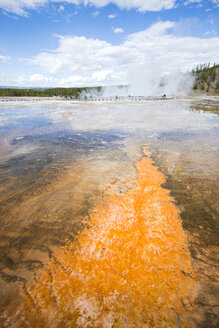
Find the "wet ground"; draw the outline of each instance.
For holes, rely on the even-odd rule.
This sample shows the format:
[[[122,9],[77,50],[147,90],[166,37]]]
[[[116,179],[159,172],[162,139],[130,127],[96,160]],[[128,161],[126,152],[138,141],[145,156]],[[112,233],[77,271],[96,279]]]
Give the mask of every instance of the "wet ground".
[[[204,99],[176,99],[161,101],[149,100],[143,103],[93,103],[53,102],[0,103],[0,214],[1,218],[0,245],[0,288],[1,292],[0,307],[4,317],[1,324],[10,327],[5,318],[12,312],[5,312],[13,302],[13,307],[19,307],[23,300],[20,294],[20,289],[27,290],[30,283],[37,274],[38,270],[45,267],[62,246],[74,244],[76,236],[90,224],[90,214],[111,195],[126,195],[127,191],[137,187],[137,173],[136,164],[144,156],[143,146],[150,150],[155,164],[167,177],[163,187],[169,190],[181,212],[182,224],[187,237],[194,271],[198,274],[199,287],[194,303],[193,320],[196,327],[218,327],[218,308],[217,295],[218,281],[216,257],[218,252],[218,214],[219,174],[218,170],[219,102],[216,97],[210,100]]]

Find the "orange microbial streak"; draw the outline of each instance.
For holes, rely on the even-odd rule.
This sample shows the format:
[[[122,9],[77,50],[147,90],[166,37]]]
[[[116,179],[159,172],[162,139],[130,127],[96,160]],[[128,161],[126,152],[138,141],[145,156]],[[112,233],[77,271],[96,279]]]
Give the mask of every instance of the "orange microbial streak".
[[[179,213],[168,191],[160,186],[165,180],[163,174],[154,166],[149,153],[145,152],[146,156],[137,164],[138,172],[138,178],[136,188],[122,195],[112,195],[105,200],[105,205],[97,207],[91,216],[90,228],[83,231],[76,242],[65,248],[61,249],[47,268],[38,272],[36,280],[25,292],[25,301],[21,310],[17,312],[12,321],[12,327],[83,327],[87,328],[102,327],[106,328],[115,327],[162,327],[192,327],[190,318],[192,306],[192,290],[194,290],[195,281],[191,267],[191,260],[186,237],[182,227]]]

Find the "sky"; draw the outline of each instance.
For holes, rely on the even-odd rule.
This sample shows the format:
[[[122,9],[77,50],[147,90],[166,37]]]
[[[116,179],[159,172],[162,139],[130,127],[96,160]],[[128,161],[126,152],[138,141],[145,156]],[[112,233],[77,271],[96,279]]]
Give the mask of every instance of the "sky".
[[[190,71],[199,64],[212,63],[219,63],[219,0],[85,0],[0,0],[0,86],[38,87],[65,87],[126,84],[137,74],[146,77],[154,74],[158,71],[164,74],[180,71],[185,72]]]

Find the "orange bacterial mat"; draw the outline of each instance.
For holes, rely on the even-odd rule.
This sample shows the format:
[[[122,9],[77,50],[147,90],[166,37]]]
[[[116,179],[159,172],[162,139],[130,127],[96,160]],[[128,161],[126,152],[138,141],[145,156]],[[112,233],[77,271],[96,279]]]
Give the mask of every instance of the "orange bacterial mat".
[[[9,326],[16,327],[80,327],[87,328],[102,327],[106,328],[115,327],[162,327],[192,327],[191,319],[192,303],[194,297],[196,281],[191,266],[191,258],[188,248],[187,240],[178,211],[168,191],[160,186],[166,181],[163,174],[154,166],[149,152],[145,151],[145,156],[137,163],[138,175],[136,187],[121,195],[112,195],[105,198],[103,206],[98,206],[90,216],[89,228],[84,229],[79,236],[77,241],[61,249],[46,267],[37,273],[35,281],[29,285],[24,293],[24,302],[20,308],[8,322]]]

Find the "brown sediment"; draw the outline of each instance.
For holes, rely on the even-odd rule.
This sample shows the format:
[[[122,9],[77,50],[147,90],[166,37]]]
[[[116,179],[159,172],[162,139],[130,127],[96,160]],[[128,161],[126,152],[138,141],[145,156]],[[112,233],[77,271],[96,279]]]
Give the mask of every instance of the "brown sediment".
[[[182,209],[181,216],[184,228],[188,233],[188,239],[189,247],[193,261],[193,266],[199,278],[199,284],[200,288],[195,301],[196,306],[196,318],[198,319],[200,328],[215,327],[219,327],[219,306],[218,301],[219,285],[218,254],[219,250],[218,241],[218,227],[219,201],[218,197],[219,191],[219,182],[217,157],[211,158],[209,153],[207,157],[208,165],[203,161],[206,157],[206,152],[197,154],[193,153],[184,155],[174,159],[172,153],[162,151],[156,154],[155,161],[160,168],[161,166],[167,180],[164,186],[170,190],[179,207]],[[194,160],[196,164],[196,170],[191,170]],[[197,168],[197,163],[204,163],[204,171],[201,165]],[[174,165],[174,172],[169,171]]]
[[[144,327],[193,327],[191,319],[193,308],[192,303],[195,296],[196,280],[191,265],[191,259],[187,243],[187,239],[181,223],[178,210],[169,195],[169,191],[161,187],[165,180],[164,176],[153,164],[149,152],[145,151],[146,156],[137,164],[138,172],[138,180],[135,188],[121,195],[112,194],[104,199],[104,205],[97,207],[90,216],[89,228],[85,228],[79,236],[77,241],[57,252],[49,264],[45,268],[38,271],[34,282],[25,288],[23,305],[12,314],[5,315],[5,326],[10,327]]]
[[[193,101],[191,105],[190,110],[195,111],[200,111],[207,112],[219,115],[219,107],[218,100],[214,99],[215,100],[210,99],[208,100],[207,98],[205,99]]]

